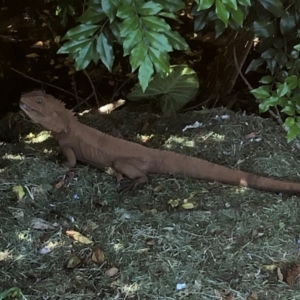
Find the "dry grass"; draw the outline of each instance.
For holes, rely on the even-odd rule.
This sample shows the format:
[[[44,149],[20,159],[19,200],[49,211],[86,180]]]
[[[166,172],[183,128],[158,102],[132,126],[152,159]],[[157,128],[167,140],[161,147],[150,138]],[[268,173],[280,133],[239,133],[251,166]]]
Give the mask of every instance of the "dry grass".
[[[0,216],[1,220],[0,259],[0,292],[17,286],[25,299],[220,299],[217,291],[231,290],[231,296],[222,299],[246,299],[251,291],[257,293],[259,299],[299,299],[299,292],[279,280],[278,273],[286,263],[297,262],[299,253],[295,241],[300,232],[299,215],[299,197],[290,197],[241,188],[171,176],[153,175],[149,184],[133,193],[118,194],[114,176],[79,164],[72,174],[63,168],[55,141],[42,135],[35,136],[42,129],[20,119],[18,125],[10,130],[19,130],[23,138],[20,143],[5,143],[0,146]],[[84,117],[81,121],[110,133],[138,142],[142,138],[147,140],[147,145],[201,157],[214,162],[259,174],[288,180],[299,181],[300,160],[298,149],[286,144],[284,132],[271,121],[254,116],[245,116],[219,109],[211,111],[180,115],[173,119],[160,119],[153,115],[119,112],[106,117]],[[92,240],[94,244],[84,244],[75,241],[66,234],[66,230],[75,230]],[[56,226],[49,231],[34,229],[31,225],[34,218],[40,218]],[[94,264],[90,258],[96,247],[103,249],[104,263]],[[11,189],[20,184],[25,192],[24,198],[18,201]],[[196,121],[202,122],[204,127],[181,132],[183,127]],[[76,268],[66,268],[72,254],[82,261]],[[113,267],[118,268],[118,273],[110,278],[104,273]],[[185,200],[193,204],[194,208],[188,211],[181,207]],[[176,283],[187,283],[187,288],[180,291],[176,289]],[[273,271],[265,271],[266,265],[281,266]],[[53,187],[64,178],[66,183],[59,189]],[[247,139],[246,135],[256,132],[256,140]],[[229,114],[230,119],[222,120],[214,117]],[[39,252],[47,247],[51,250],[47,255]],[[142,133],[141,129],[147,121],[149,125]],[[24,138],[30,132],[34,132],[34,137]],[[174,209],[169,203],[179,203]]]

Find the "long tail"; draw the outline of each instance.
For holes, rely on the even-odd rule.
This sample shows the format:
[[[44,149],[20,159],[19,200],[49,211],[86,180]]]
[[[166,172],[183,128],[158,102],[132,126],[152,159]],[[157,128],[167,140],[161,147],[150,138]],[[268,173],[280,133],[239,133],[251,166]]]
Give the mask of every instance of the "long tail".
[[[168,174],[180,174],[192,178],[219,182],[236,186],[248,187],[260,190],[275,192],[280,192],[292,194],[300,194],[300,183],[296,183],[272,179],[241,171],[237,169],[233,169],[209,162],[205,160],[194,157],[187,156],[167,151],[161,151],[158,153],[157,163],[155,167],[155,173]]]

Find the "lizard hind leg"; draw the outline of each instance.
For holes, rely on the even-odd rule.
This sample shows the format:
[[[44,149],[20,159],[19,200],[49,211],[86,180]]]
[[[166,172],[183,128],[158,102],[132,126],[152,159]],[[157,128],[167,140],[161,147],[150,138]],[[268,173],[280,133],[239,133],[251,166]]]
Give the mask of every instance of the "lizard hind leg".
[[[138,186],[138,185],[143,184],[148,182],[148,178],[145,172],[143,172],[140,168],[136,167],[137,163],[139,166],[142,162],[142,166],[144,163],[139,160],[130,158],[118,158],[120,159],[116,159],[113,163],[113,168],[116,172],[120,173],[133,181],[133,183],[127,188],[133,190]]]

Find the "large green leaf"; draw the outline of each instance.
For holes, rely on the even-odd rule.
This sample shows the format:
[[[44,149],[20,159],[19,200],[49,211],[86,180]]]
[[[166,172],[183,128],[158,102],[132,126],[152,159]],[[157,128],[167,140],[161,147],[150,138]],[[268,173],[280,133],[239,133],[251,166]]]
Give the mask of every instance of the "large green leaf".
[[[172,115],[181,108],[187,103],[194,98],[197,93],[199,86],[198,79],[196,74],[194,70],[189,67],[185,65],[177,65],[175,66],[171,66],[167,75],[162,78],[160,74],[155,74],[153,78],[144,92],[140,85],[137,85],[128,96],[129,99],[133,101],[137,101],[145,99],[149,99],[158,100],[162,110],[164,114],[168,115]]]
[[[131,33],[126,36],[123,42],[124,56],[128,55],[135,46],[137,44],[141,42],[142,40],[143,35],[141,30],[139,29],[141,28],[134,29]]]
[[[156,16],[146,16],[139,19],[146,25],[147,29],[159,32],[164,32],[172,29],[170,27],[163,19]]]
[[[228,24],[228,20],[230,15],[227,9],[224,4],[221,0],[216,0],[215,4],[216,6],[215,10],[216,14],[218,17],[225,25],[226,27]]]
[[[150,45],[154,48],[162,52],[164,51],[168,52],[172,51],[172,47],[169,42],[165,35],[161,33],[150,30],[149,30],[145,32],[145,36],[147,39]]]
[[[124,5],[119,6],[117,10],[117,16],[122,19],[127,19],[133,17],[135,17],[136,14],[132,6],[128,4],[124,4]]]
[[[206,10],[210,8],[211,8],[215,1],[216,0],[198,0],[194,1],[198,4],[198,10]]]
[[[184,38],[176,31],[168,30],[170,31],[165,31],[164,34],[167,38],[172,47],[177,50],[187,50],[189,47]]]
[[[139,20],[137,16],[134,16],[134,17],[126,19],[121,23],[120,28],[120,33],[121,37],[125,37],[136,29],[138,28],[139,24]]]
[[[66,42],[61,46],[57,52],[57,54],[63,54],[67,53],[72,54],[76,53],[82,48],[89,44],[91,42],[91,38],[87,38],[89,39],[79,40],[71,40]]]
[[[164,7],[160,4],[156,2],[152,1],[147,1],[149,2],[146,2],[137,9],[139,10],[137,10],[139,14],[148,16],[149,15],[154,15],[161,11],[163,8]]]
[[[93,54],[94,49],[93,44],[93,40],[91,40],[90,43],[89,43],[82,48],[80,50],[76,56],[75,59],[75,63],[74,65],[76,70],[82,70],[86,68],[93,58],[94,55]]]
[[[155,2],[161,4],[165,11],[172,12],[177,12],[179,10],[184,8],[185,6],[184,2],[181,0],[155,0]]]
[[[147,47],[144,41],[141,41],[140,43],[135,46],[132,50],[129,58],[131,67],[132,67],[132,72],[134,72],[144,61],[147,55]]]
[[[100,59],[110,72],[111,72],[114,59],[113,47],[112,46],[108,41],[106,37],[103,33],[101,33],[98,38],[96,44],[96,49],[99,54]]]
[[[100,11],[95,9],[91,7],[88,7],[85,11],[77,20],[78,22],[88,24],[96,24],[106,18],[106,15],[105,15],[100,6]]]
[[[224,3],[226,7],[231,8],[234,10],[237,10],[237,1],[235,0],[223,0],[222,2]]]
[[[63,40],[71,39],[74,40],[78,40],[85,39],[89,37],[95,33],[100,27],[100,25],[88,24],[81,24],[69,30],[62,39]]]
[[[169,57],[167,53],[168,52],[162,52],[152,47],[149,47],[148,50],[149,56],[157,72],[162,74],[168,72],[169,68],[170,68],[169,61]]]
[[[115,5],[119,4],[114,2],[116,1],[108,0],[101,0],[101,5],[104,12],[106,14],[110,21],[110,23],[113,22],[116,16],[117,8],[117,6]]]
[[[243,23],[244,19],[244,15],[242,11],[238,8],[237,10],[230,10],[231,16],[234,21],[241,26]]]
[[[150,56],[146,56],[144,61],[143,62],[140,66],[138,74],[139,83],[141,87],[143,92],[145,91],[149,83],[154,72],[153,65],[149,57]]]

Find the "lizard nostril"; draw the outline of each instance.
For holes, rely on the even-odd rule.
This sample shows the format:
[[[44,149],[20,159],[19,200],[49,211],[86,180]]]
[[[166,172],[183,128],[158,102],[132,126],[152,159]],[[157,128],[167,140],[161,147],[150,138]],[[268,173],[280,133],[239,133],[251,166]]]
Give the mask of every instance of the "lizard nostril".
[[[36,103],[41,104],[42,102],[42,100],[40,98],[36,100]]]

